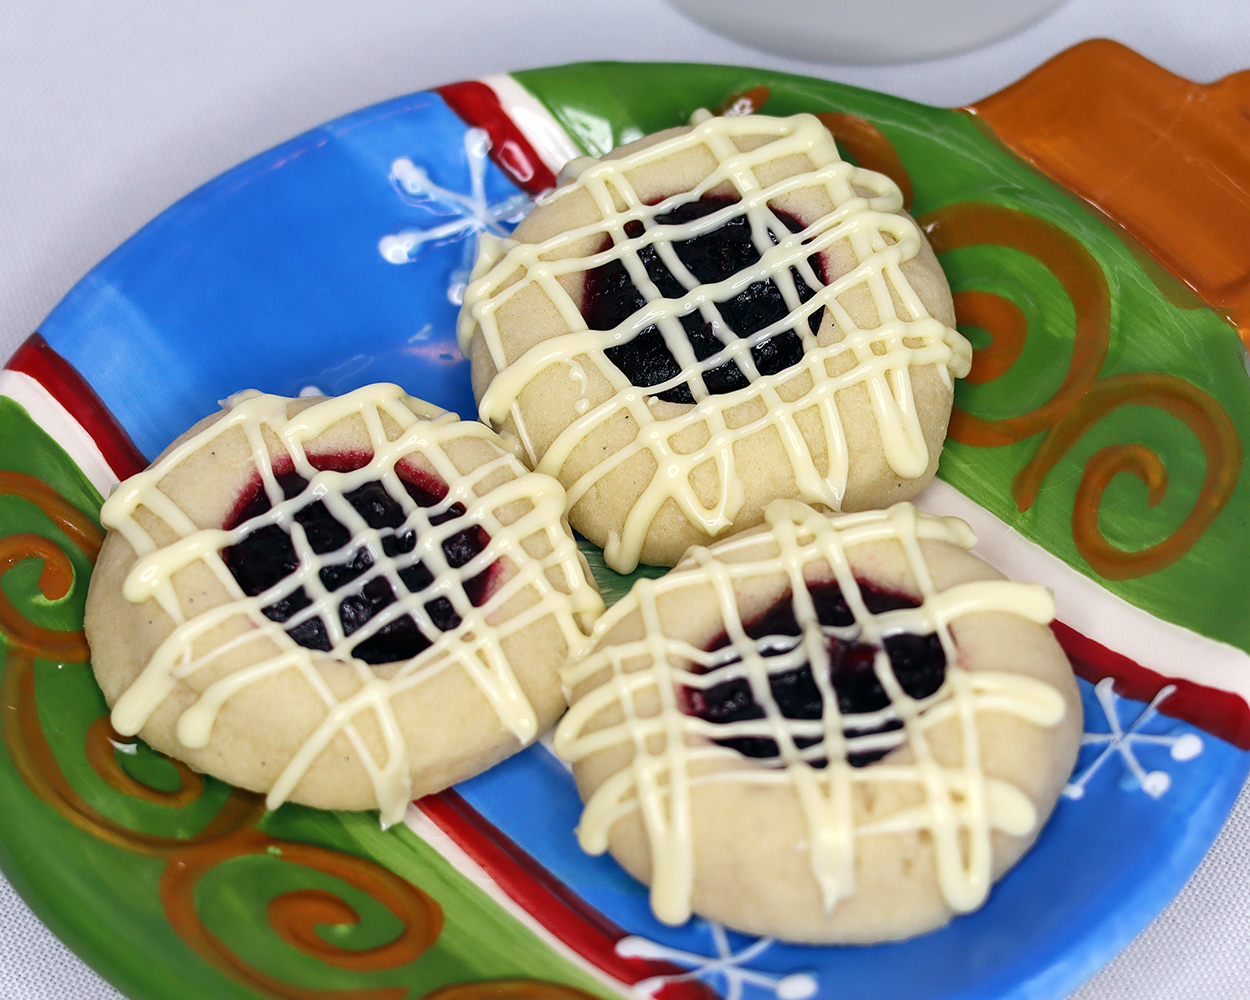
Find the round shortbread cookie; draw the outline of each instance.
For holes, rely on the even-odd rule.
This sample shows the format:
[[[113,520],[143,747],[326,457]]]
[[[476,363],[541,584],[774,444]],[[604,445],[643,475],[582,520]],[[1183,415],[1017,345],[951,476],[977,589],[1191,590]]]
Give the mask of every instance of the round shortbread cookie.
[[[666,577],[641,581],[597,622],[592,654],[564,671],[573,706],[556,729],[555,750],[571,762],[585,807],[578,834],[591,854],[609,850],[637,879],[650,884],[652,905],[659,919],[676,925],[694,913],[748,933],[810,943],[864,943],[902,939],[931,930],[981,905],[994,882],[1032,845],[1074,766],[1082,729],[1081,703],[1071,668],[1046,624],[1054,613],[1051,595],[1042,587],[1010,582],[967,551],[975,541],[963,521],[920,514],[910,506],[831,517],[792,501],[777,501],[767,510],[767,524],[691,553]]]
[[[460,347],[470,361],[481,417],[519,443],[530,465],[559,479],[569,491],[570,523],[603,548],[608,566],[627,573],[639,562],[672,566],[688,546],[760,523],[771,499],[795,498],[833,510],[865,510],[912,497],[936,470],[952,403],[952,379],[967,373],[972,348],[955,329],[950,291],[934,255],[889,178],[842,161],[831,136],[815,117],[703,116],[692,127],[670,130],[565,168],[574,179],[540,201],[508,241],[485,237],[460,319]]]
[[[490,429],[407,396],[396,386],[375,384],[337,398],[285,398],[246,392],[178,438],[150,468],[120,485],[103,507],[100,519],[109,530],[87,593],[86,630],[96,677],[112,710],[114,727],[231,784],[267,793],[270,808],[287,799],[329,809],[380,808],[386,825],[400,820],[408,802],[478,773],[529,743],[565,710],[557,669],[581,649],[602,603],[564,519],[564,490],[552,478],[527,471]]]

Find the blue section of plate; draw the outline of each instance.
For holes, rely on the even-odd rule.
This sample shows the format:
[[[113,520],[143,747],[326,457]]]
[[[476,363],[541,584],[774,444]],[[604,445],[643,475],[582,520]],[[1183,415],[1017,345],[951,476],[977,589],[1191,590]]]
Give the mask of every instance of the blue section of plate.
[[[468,417],[477,416],[454,334],[458,306],[448,298],[453,274],[462,268],[480,222],[472,208],[448,199],[406,196],[391,179],[393,160],[406,157],[438,187],[470,199],[474,168],[483,172],[485,204],[495,205],[516,197],[518,191],[499,169],[466,144],[466,128],[436,93],[422,93],[380,104],[313,130],[234,168],[175,204],[99,264],[50,314],[39,331],[89,382],[149,459],[186,428],[217,408],[217,401],[249,387],[290,396],[311,385],[333,395],[376,381],[397,381],[414,394]],[[389,263],[378,250],[380,239],[405,230],[432,231],[461,220],[464,226],[447,238],[423,245],[413,264]]]
[[[573,832],[581,807],[569,772],[544,746],[538,745],[457,788],[467,801],[581,897],[629,933],[690,956],[677,962],[692,967],[718,962],[698,975],[726,996],[737,978],[747,1000],[779,997],[803,975],[814,976],[821,997],[854,1000],[1049,1000],[1066,995],[1129,941],[1178,892],[1218,832],[1246,777],[1250,756],[1182,722],[1153,714],[1143,703],[1121,699],[1081,681],[1088,739],[1070,787],[1080,798],[1063,797],[1036,845],[994,890],[982,910],[957,919],[942,930],[903,943],[870,947],[816,948],[767,943],[724,932],[700,919],[676,929],[660,924],[649,912],[646,891],[607,856],[589,857],[579,850]],[[1112,734],[1108,708],[1127,737],[1115,742],[1094,734]],[[731,959],[748,951],[745,963]]]

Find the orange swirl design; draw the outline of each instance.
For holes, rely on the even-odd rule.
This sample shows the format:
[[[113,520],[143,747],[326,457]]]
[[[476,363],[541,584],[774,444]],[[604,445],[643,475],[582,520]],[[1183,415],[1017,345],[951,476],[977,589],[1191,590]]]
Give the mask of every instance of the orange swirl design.
[[[197,800],[203,794],[204,778],[179,760],[166,758],[173,767],[180,781],[178,788],[168,792],[153,788],[133,778],[118,763],[116,751],[124,747],[134,747],[138,745],[133,738],[123,737],[113,729],[109,715],[98,717],[88,728],[84,748],[87,761],[98,775],[115,790],[130,797],[172,808],[181,808]]]
[[[25,499],[37,507],[64,532],[92,562],[98,554],[104,535],[96,522],[62,497],[50,486],[31,476],[17,472],[0,470],[0,495],[13,495]]]
[[[1046,474],[1092,425],[1120,406],[1133,405],[1155,407],[1184,422],[1201,444],[1207,462],[1204,481],[1188,517],[1168,538],[1147,548],[1130,553],[1109,544],[1098,527],[1098,511],[1105,488],[1113,476],[1122,471],[1137,475],[1149,487],[1148,504],[1155,507],[1167,490],[1167,474],[1159,458],[1144,445],[1120,445],[1101,449],[1088,459],[1077,493],[1073,514],[1073,534],[1079,551],[1101,575],[1109,579],[1125,579],[1148,575],[1173,563],[1194,545],[1232,496],[1243,460],[1243,447],[1236,427],[1218,402],[1186,381],[1170,375],[1135,373],[1099,378],[1071,411],[1053,425],[1029,463],[1017,474],[1012,488],[1022,511],[1032,504]]]
[[[62,663],[85,663],[90,655],[82,630],[51,630],[28,620],[0,591],[0,627],[6,639],[5,668],[0,685],[0,736],[18,772],[33,791],[71,823],[95,837],[132,852],[160,857],[187,841],[136,832],[104,816],[77,793],[66,778],[41,728],[36,697],[33,661],[40,659]],[[98,525],[41,481],[20,473],[0,470],[0,494],[17,496],[33,504],[64,532],[88,559],[95,560],[104,536]],[[48,600],[59,600],[67,596],[74,581],[74,569],[66,553],[52,540],[30,533],[20,533],[0,538],[0,575],[27,558],[41,559],[44,567],[39,578],[39,589]],[[260,817],[263,810],[255,797],[236,791],[215,818],[193,840],[208,839]]]
[[[1058,226],[1016,210],[981,202],[965,202],[949,205],[923,216],[919,221],[937,254],[977,245],[997,245],[1021,251],[1042,263],[1059,281],[1072,303],[1076,318],[1072,356],[1062,384],[1049,401],[1025,414],[998,420],[985,420],[955,407],[948,432],[957,441],[979,447],[994,447],[1015,443],[1048,428],[1075,406],[1093,383],[1106,360],[1110,336],[1110,295],[1104,274],[1094,257],[1073,237]],[[958,321],[978,325],[989,322],[995,340],[1008,335],[999,317],[985,315],[983,302],[993,295],[983,291],[977,301],[983,305],[976,316],[966,319],[957,311]]]
[[[1059,227],[1019,211],[985,203],[969,202],[950,205],[924,216],[921,223],[938,253],[975,245],[991,244],[1019,250],[1041,262],[1061,284],[1072,302],[1075,318],[1072,356],[1063,383],[1049,401],[1023,415],[988,421],[955,407],[950,424],[950,437],[978,448],[1007,445],[1046,431],[1039,448],[1013,481],[1012,491],[1020,512],[1031,507],[1047,474],[1094,424],[1123,405],[1141,405],[1161,410],[1181,420],[1199,440],[1206,460],[1204,480],[1186,520],[1164,540],[1139,551],[1126,551],[1111,544],[1101,532],[1097,515],[1105,489],[1115,475],[1126,471],[1148,485],[1148,506],[1157,506],[1167,491],[1167,472],[1158,456],[1143,445],[1125,444],[1102,448],[1087,461],[1077,492],[1072,519],[1073,540],[1080,555],[1104,578],[1120,580],[1148,575],[1171,565],[1192,548],[1232,496],[1243,462],[1243,446],[1233,422],[1217,400],[1192,384],[1171,375],[1146,373],[1099,376],[1110,342],[1110,299],[1106,279],[1096,260],[1078,241]],[[959,323],[982,327],[993,337],[989,347],[975,353],[970,383],[989,382],[1009,370],[1020,355],[1027,337],[1027,321],[1018,306],[990,292],[968,291],[954,297]]]
[[[103,532],[93,521],[43,482],[22,473],[0,470],[0,495],[17,496],[32,503],[69,537],[88,559],[94,561],[103,539]],[[38,657],[76,663],[85,662],[89,655],[83,632],[46,629],[29,620],[0,592],[0,627],[10,644]],[[40,591],[52,602],[68,595],[74,579],[73,567],[67,555],[55,543],[40,535],[21,533],[0,538],[0,576],[26,558],[42,559],[44,567],[39,579]]]
[[[361,918],[346,902],[323,890],[297,890],[274,897],[268,904],[267,917],[276,935],[302,952],[334,967],[362,971],[394,968],[411,962],[435,943],[443,926],[442,908],[424,892],[375,863],[324,848],[279,841],[251,827],[264,815],[263,801],[256,794],[236,789],[207,826],[189,838],[156,836],[129,829],[97,811],[71,786],[48,742],[39,719],[34,668],[36,658],[64,664],[88,662],[89,652],[82,630],[51,630],[31,621],[0,592],[0,627],[5,639],[4,673],[0,681],[0,738],[26,786],[76,827],[114,846],[146,856],[167,859],[159,892],[171,925],[190,946],[219,969],[268,996],[292,1000],[397,1000],[408,995],[407,987],[397,986],[366,990],[320,990],[287,984],[244,963],[201,923],[195,908],[194,887],[204,872],[231,858],[262,852],[337,877],[377,900],[401,921],[405,928],[395,940],[374,948],[354,950],[335,947],[316,934],[316,925],[355,923]],[[204,779],[175,760],[182,787],[166,793],[137,782],[118,765],[114,752],[121,740],[112,730],[106,715],[89,726],[83,750],[96,773],[121,794],[175,808],[185,807],[203,794]],[[0,494],[19,496],[38,507],[93,562],[104,539],[99,527],[45,484],[27,475],[0,470]],[[50,539],[29,532],[0,537],[0,576],[25,559],[40,559],[44,565],[37,584],[47,600],[67,597],[74,583],[74,567],[65,551]],[[550,1000],[575,1000],[565,987],[555,987]]]
[[[715,108],[712,114],[718,116],[752,114],[759,112],[770,96],[770,90],[768,86],[761,85],[732,95]]]
[[[884,174],[896,183],[902,193],[904,209],[910,209],[913,196],[913,186],[909,174],[891,141],[875,126],[859,116],[841,112],[823,112],[815,115],[834,137],[840,147],[854,159],[861,167]]]
[[[289,1000],[394,1000],[407,996],[407,987],[397,986],[343,990],[311,988],[283,982],[245,963],[201,922],[195,906],[195,885],[206,872],[231,859],[257,854],[275,855],[288,862],[328,874],[362,891],[386,907],[403,925],[402,933],[392,941],[374,948],[355,950],[336,947],[316,934],[317,924],[355,924],[360,916],[345,902],[325,890],[297,890],[277,896],[268,905],[269,924],[284,941],[327,964],[356,971],[375,971],[399,967],[416,959],[435,943],[444,924],[441,906],[426,893],[373,862],[317,846],[278,840],[251,828],[175,853],[161,878],[160,893],[167,914],[177,933],[217,968],[267,996]]]
[[[978,290],[965,290],[953,294],[954,308],[961,323],[980,328],[991,335],[991,343],[986,347],[973,349],[971,372],[964,379],[969,384],[980,384],[994,380],[1006,372],[1015,363],[1023,349],[1027,335],[1027,320],[1022,309],[1012,301],[992,293]]]
[[[146,834],[128,828],[103,815],[77,793],[66,778],[42,730],[35,693],[34,656],[18,647],[10,646],[6,653],[5,670],[0,686],[0,713],[3,742],[19,774],[35,794],[79,829],[116,847],[150,857],[163,857],[188,843],[186,839]],[[260,818],[264,811],[260,797],[236,789],[211,822],[190,840],[198,842],[211,839]]]
[[[71,663],[85,662],[90,656],[82,631],[52,630],[36,624],[24,616],[0,589],[0,627],[13,646],[41,658],[62,660]],[[73,582],[73,567],[65,553],[53,542],[42,536],[30,533],[18,533],[0,539],[0,576],[25,559],[42,559],[44,566],[39,578],[40,592],[50,600],[60,600],[68,594]]]

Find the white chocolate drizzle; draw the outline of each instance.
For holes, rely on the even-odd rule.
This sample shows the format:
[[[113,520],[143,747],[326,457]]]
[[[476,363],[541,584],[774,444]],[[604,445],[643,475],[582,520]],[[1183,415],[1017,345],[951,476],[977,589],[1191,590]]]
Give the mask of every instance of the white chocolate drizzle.
[[[1052,686],[1031,677],[998,671],[971,671],[960,667],[949,625],[958,617],[984,611],[1007,611],[1042,624],[1054,616],[1052,595],[1041,586],[1003,581],[972,582],[936,591],[919,543],[930,538],[969,548],[976,542],[965,523],[918,513],[910,504],[831,518],[795,501],[774,501],[765,512],[775,545],[759,534],[738,535],[711,548],[693,547],[680,568],[656,580],[643,579],[595,624],[594,638],[599,641],[627,616],[641,614],[643,635],[637,640],[602,646],[562,674],[570,692],[602,672],[602,683],[578,695],[556,731],[554,749],[573,763],[611,747],[630,747],[633,759],[589,796],[578,831],[581,846],[593,855],[605,851],[615,822],[638,813],[650,844],[652,909],[661,921],[677,925],[690,917],[695,868],[691,799],[694,785],[720,783],[790,786],[805,818],[810,867],[828,912],[853,891],[857,839],[889,832],[926,831],[933,841],[940,890],[953,911],[967,912],[982,904],[991,884],[991,831],[1022,835],[1034,829],[1038,818],[1031,800],[1012,784],[986,775],[981,764],[975,713],[986,710],[1010,713],[1041,727],[1054,726],[1065,716],[1065,701]],[[900,542],[922,600],[919,606],[872,614],[867,608],[845,551],[858,544],[885,540]],[[876,646],[875,672],[891,703],[886,710],[841,716],[830,678],[830,637]],[[664,633],[658,601],[668,593],[712,586],[729,644],[710,653]],[[895,676],[882,639],[897,632],[938,635],[947,661],[945,680],[938,692],[919,701],[908,696]],[[735,594],[757,580],[785,573],[801,636],[748,638]],[[744,676],[765,718],[714,724],[681,711],[681,689],[711,687]],[[823,700],[822,719],[788,720],[772,695],[769,677],[808,663]],[[855,784],[866,782],[903,782],[920,790],[920,803],[856,827],[852,805]],[[806,581],[833,577],[856,620],[848,627],[821,626]],[[927,733],[936,724],[951,719],[959,725],[963,760],[955,767],[936,760]],[[775,761],[752,760],[712,741],[759,736],[775,741],[780,755]],[[865,767],[851,767],[849,754],[909,745],[915,760],[905,764],[887,758]],[[602,727],[594,720],[606,710],[620,712],[621,721]],[[865,733],[888,719],[902,721],[902,729]],[[820,742],[800,750],[796,739],[818,737]],[[730,560],[744,550],[752,554],[741,561]]]
[[[575,404],[575,409],[580,415],[590,408],[590,401],[586,396],[588,384],[588,378],[581,364],[571,357],[567,362],[569,366],[569,376],[578,384],[580,397]]]
[[[336,734],[346,734],[374,786],[384,826],[401,820],[412,791],[408,749],[391,701],[444,669],[463,669],[493,708],[503,726],[524,745],[538,736],[536,714],[502,651],[501,640],[550,615],[574,655],[587,646],[582,626],[602,610],[602,600],[584,577],[576,545],[563,524],[564,491],[554,479],[530,473],[508,452],[461,475],[444,447],[457,439],[481,439],[498,446],[498,437],[478,422],[462,422],[452,412],[421,420],[405,403],[407,396],[397,385],[379,384],[320,401],[288,418],[286,398],[249,392],[228,401],[233,407],[220,419],[120,486],[101,509],[101,523],[125,536],[138,557],[124,584],[124,596],[132,603],[154,598],[175,625],[144,669],[113,707],[112,724],[123,735],[136,735],[179,683],[227,652],[245,653],[255,644],[255,657],[243,655],[244,666],[210,684],[177,721],[177,737],[187,747],[205,747],[221,707],[236,693],[259,680],[287,670],[297,670],[326,705],[323,720],[274,781],[266,799],[269,809],[281,805]],[[199,528],[159,484],[166,475],[226,433],[241,430],[246,437],[255,471],[273,506],[231,528]],[[280,524],[288,531],[300,562],[295,572],[255,597],[246,597],[223,558],[222,551],[267,524]],[[415,531],[415,549],[396,558],[384,555],[380,530],[371,528],[344,495],[376,480],[405,513],[400,532]],[[354,415],[362,419],[373,455],[360,468],[348,472],[317,470],[304,448],[326,431]],[[385,675],[350,653],[353,647],[408,614],[433,645],[409,660],[387,665]],[[336,609],[344,597],[381,576],[397,598],[350,635],[345,635]],[[206,567],[228,596],[227,602],[189,615],[175,589],[174,574],[196,561]],[[317,555],[293,515],[316,499],[353,537],[343,548]],[[419,456],[449,490],[433,507],[419,507],[405,489],[396,465]],[[490,536],[485,548],[460,568],[451,568],[441,543],[467,525],[480,525]],[[351,558],[362,546],[371,553],[373,566],[331,592],[318,574],[325,567]],[[273,436],[308,487],[286,501],[265,434]],[[509,567],[481,606],[472,606],[462,584],[501,560]],[[296,644],[286,629],[320,616],[332,648],[326,653]],[[313,603],[281,624],[266,617],[261,609],[302,587]],[[353,670],[359,686],[347,696],[335,696],[318,667],[331,658]],[[385,745],[385,759],[374,759],[354,721],[362,712],[374,715]],[[436,598],[447,598],[462,621],[453,629],[441,632],[424,605]],[[422,561],[435,579],[417,593],[409,592],[398,571]],[[243,622],[238,635],[205,651],[198,640],[220,626]],[[505,603],[528,593],[533,601],[506,621],[487,624]],[[142,507],[173,540],[160,543],[135,515]],[[521,502],[522,514],[501,521],[501,509]],[[458,502],[466,513],[449,520],[437,518]],[[389,437],[383,417],[398,431]],[[525,544],[546,553],[534,558]]]
[[[910,368],[934,365],[946,387],[969,371],[971,348],[963,336],[930,316],[900,267],[920,251],[922,239],[914,221],[901,214],[902,194],[891,179],[842,161],[830,134],[815,117],[712,116],[695,114],[692,130],[618,159],[581,158],[567,166],[562,176],[576,179],[539,202],[548,205],[581,190],[590,192],[601,219],[535,244],[486,240],[460,315],[459,334],[463,354],[479,329],[497,372],[480,401],[480,417],[498,428],[510,416],[526,453],[537,469],[557,477],[580,441],[597,429],[628,414],[638,428],[635,438],[569,483],[569,509],[615,469],[643,452],[653,456],[656,470],[618,535],[605,548],[605,562],[622,573],[635,569],[648,528],[662,505],[671,498],[691,523],[712,539],[731,527],[743,501],[733,446],[768,427],[776,428],[796,479],[798,499],[840,510],[848,476],[847,443],[835,399],[840,390],[866,385],[888,464],[900,477],[915,478],[923,474],[930,460],[912,390]],[[526,388],[550,366],[584,356],[610,384],[611,394],[574,419],[539,456],[518,401]],[[753,284],[772,279],[790,311],[786,317],[740,340],[723,331],[724,349],[698,362],[679,319],[697,311],[720,332],[726,327],[716,307]],[[613,330],[589,331],[577,303],[559,280],[620,260],[647,304]],[[761,259],[725,281],[702,285],[681,262],[672,244],[712,231],[745,215]],[[694,188],[646,205],[629,179],[632,171],[700,145],[712,153],[718,166]],[[514,297],[537,286],[553,304],[565,329],[511,358],[500,336],[499,313]],[[646,388],[636,387],[603,353],[655,325],[681,369],[680,375]],[[834,208],[793,234],[770,206],[777,198],[815,186],[825,189]],[[788,329],[799,335],[805,351],[801,362],[773,375],[760,375],[750,348]],[[683,224],[656,224],[655,218],[728,184],[738,197],[715,212]],[[845,241],[859,264],[826,285],[808,258]],[[638,253],[649,245],[688,293],[666,300],[648,276]],[[709,394],[703,375],[732,360],[751,384],[723,395]],[[880,321],[875,330],[861,330],[839,298],[857,289],[867,290]],[[695,402],[676,416],[657,417],[647,400],[685,382]],[[794,154],[806,157],[812,169],[766,185],[755,176],[760,166]],[[691,484],[691,471],[709,462],[716,468],[716,500],[706,507]],[[803,412],[816,413],[823,431],[825,453],[817,463],[798,424]],[[808,318],[826,308],[842,338],[822,346],[809,328]],[[589,237],[609,238],[609,248],[589,256],[551,259],[569,245]],[[697,424],[706,429],[706,444],[692,451],[674,443]],[[762,400],[764,414],[744,422],[730,412],[748,400]],[[801,303],[792,270],[816,293]],[[739,141],[763,136],[765,143],[743,152]],[[642,222],[643,234],[629,237],[625,226]],[[811,388],[799,394],[796,384],[810,376]]]

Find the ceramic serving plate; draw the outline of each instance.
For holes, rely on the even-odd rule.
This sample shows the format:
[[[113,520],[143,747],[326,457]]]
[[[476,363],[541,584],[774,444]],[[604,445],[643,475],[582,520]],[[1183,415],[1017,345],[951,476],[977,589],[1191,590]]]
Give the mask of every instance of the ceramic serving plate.
[[[1239,336],[1248,206],[1239,77],[1201,89],[1110,43],[1086,43],[969,110],[934,109],[832,83],[748,69],[687,65],[577,65],[470,82],[396,99],[334,121],[236,167],[163,213],[86,276],[0,373],[0,608],[5,654],[0,713],[0,866],[39,915],[90,964],[134,1000],[576,998],[633,996],[869,1000],[1044,1000],[1062,997],[1122,947],[1179,889],[1213,840],[1248,772],[1250,625],[1242,569],[1250,558],[1242,442],[1250,433],[1250,394]],[[645,892],[608,859],[584,856],[573,839],[579,803],[566,770],[541,742],[479,778],[411,806],[407,823],[382,832],[375,815],[323,813],[291,805],[266,814],[257,799],[193,774],[110,732],[80,630],[102,496],[224,397],[243,389],[338,392],[383,379],[472,419],[476,414],[453,324],[478,233],[505,234],[568,159],[685,122],[694,110],[738,104],[773,114],[820,112],[850,158],[895,176],[944,261],[964,330],[978,347],[973,374],[961,388],[940,475],[922,503],[969,519],[990,562],[1056,591],[1059,635],[1082,678],[1088,734],[1076,774],[1034,850],[996,887],[984,909],[912,942],[867,948],[809,948],[746,938],[700,920],[669,929],[650,916]],[[629,584],[598,565],[609,600]]]

